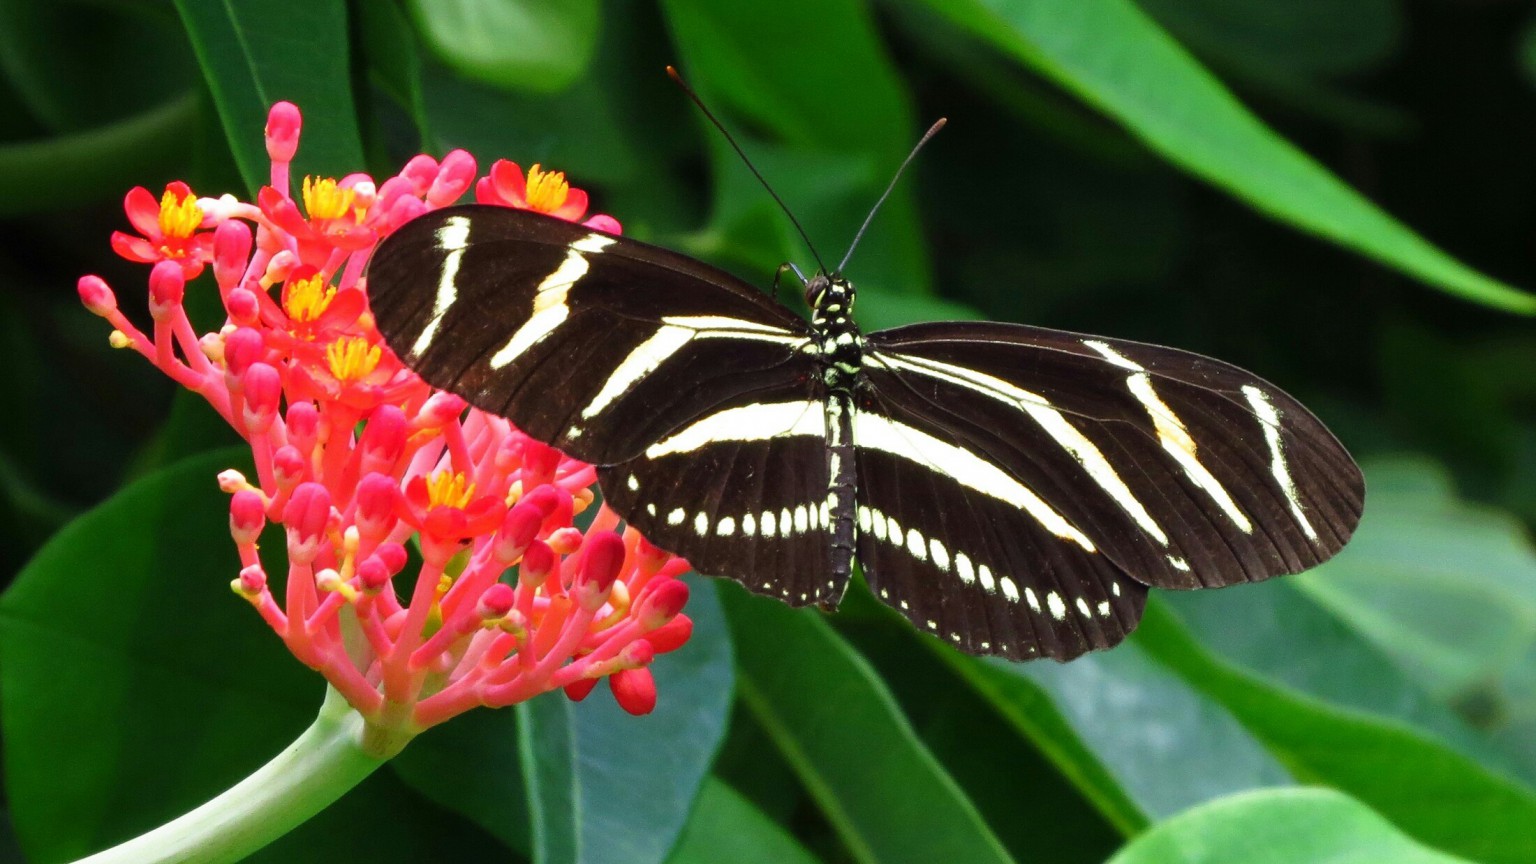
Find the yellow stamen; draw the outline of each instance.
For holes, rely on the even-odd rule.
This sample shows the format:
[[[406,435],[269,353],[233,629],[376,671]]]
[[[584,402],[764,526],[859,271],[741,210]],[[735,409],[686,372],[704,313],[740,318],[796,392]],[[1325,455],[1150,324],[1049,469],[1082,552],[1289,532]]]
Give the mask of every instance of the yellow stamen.
[[[559,209],[567,200],[569,193],[569,186],[562,171],[542,171],[539,164],[534,164],[528,171],[526,183],[525,199],[529,209],[549,213]]]
[[[374,371],[381,359],[382,353],[379,346],[370,344],[366,339],[354,337],[343,337],[330,344],[326,350],[326,359],[332,375],[340,382],[355,382],[361,380]]]
[[[461,509],[467,506],[472,499],[476,484],[468,481],[463,472],[440,472],[427,479],[429,506],[447,506]]]
[[[303,181],[302,194],[306,212],[311,220],[336,219],[347,215],[353,208],[356,194],[354,190],[341,188],[335,179],[329,178],[316,179],[307,175]]]
[[[120,330],[114,329],[109,335],[109,345],[115,349],[122,349],[131,346],[132,342],[130,338]]]
[[[286,313],[294,323],[308,323],[319,319],[336,295],[336,287],[328,285],[319,273],[310,278],[299,280],[290,286],[283,304]]]
[[[203,221],[204,213],[198,205],[196,197],[190,194],[178,198],[174,191],[167,190],[161,199],[158,223],[162,235],[168,239],[188,239]]]

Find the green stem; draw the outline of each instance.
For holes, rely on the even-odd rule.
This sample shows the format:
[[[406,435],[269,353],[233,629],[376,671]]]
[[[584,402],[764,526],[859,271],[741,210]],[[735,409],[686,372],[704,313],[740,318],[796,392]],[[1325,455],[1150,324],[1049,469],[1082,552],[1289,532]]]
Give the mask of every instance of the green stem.
[[[284,751],[242,781],[196,809],[145,834],[76,862],[78,864],[219,864],[238,861],[260,849],[331,804],[386,761],[364,751],[362,718],[330,687],[315,722]]]

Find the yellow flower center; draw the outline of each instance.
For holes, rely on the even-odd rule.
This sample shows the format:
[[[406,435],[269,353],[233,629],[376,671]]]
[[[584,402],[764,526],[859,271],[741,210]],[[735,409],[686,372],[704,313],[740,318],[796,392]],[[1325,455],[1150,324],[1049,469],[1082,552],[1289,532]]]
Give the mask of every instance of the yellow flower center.
[[[538,164],[534,164],[528,171],[526,186],[525,199],[529,209],[547,213],[555,211],[565,203],[569,194],[569,186],[563,172],[555,171],[544,172]]]
[[[183,240],[191,237],[203,219],[204,213],[198,205],[196,197],[190,193],[179,198],[174,191],[167,190],[161,199],[158,223],[162,235],[167,239]]]
[[[462,509],[472,500],[476,485],[468,480],[462,472],[440,472],[428,478],[427,483],[429,506],[445,506]]]
[[[336,295],[335,287],[328,285],[319,273],[312,277],[300,280],[291,285],[283,302],[284,310],[294,323],[310,323],[319,318],[326,310]]]
[[[316,179],[307,175],[303,181],[302,194],[306,212],[311,220],[336,219],[347,215],[353,208],[356,195],[354,190],[340,187],[335,179],[329,178]]]
[[[343,337],[330,344],[326,350],[326,357],[330,371],[337,380],[346,383],[355,382],[362,379],[375,370],[383,354],[377,345],[371,345],[366,339],[355,337]]]

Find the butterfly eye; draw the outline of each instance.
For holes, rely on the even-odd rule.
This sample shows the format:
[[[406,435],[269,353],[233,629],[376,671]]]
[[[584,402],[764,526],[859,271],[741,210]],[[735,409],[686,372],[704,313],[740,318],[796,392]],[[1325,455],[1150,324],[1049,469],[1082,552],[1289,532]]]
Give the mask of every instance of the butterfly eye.
[[[815,309],[820,306],[825,296],[830,283],[826,276],[819,274],[808,281],[805,286],[804,293],[805,301],[810,308]]]

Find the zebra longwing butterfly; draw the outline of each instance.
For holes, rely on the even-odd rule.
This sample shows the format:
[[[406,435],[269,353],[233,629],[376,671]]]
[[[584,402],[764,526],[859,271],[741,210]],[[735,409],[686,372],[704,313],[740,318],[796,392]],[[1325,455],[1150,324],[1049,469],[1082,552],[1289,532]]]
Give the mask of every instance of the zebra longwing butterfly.
[[[679,254],[530,211],[471,204],[430,212],[382,241],[368,266],[367,287],[373,313],[389,346],[422,377],[579,459],[595,464],[606,503],[658,546],[686,557],[701,573],[727,577],[793,605],[837,606],[857,561],[873,593],[916,625],[969,653],[1064,660],[1118,643],[1137,625],[1150,587],[1179,589],[1224,586],[1300,571],[1328,559],[1348,541],[1363,508],[1363,480],[1355,463],[1323,424],[1295,400],[1249,372],[1200,355],[1148,344],[1004,323],[927,323],[862,334],[851,318],[855,288],[841,276],[818,274],[805,284],[811,323],[730,274]]]

